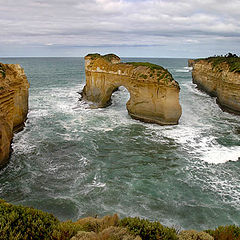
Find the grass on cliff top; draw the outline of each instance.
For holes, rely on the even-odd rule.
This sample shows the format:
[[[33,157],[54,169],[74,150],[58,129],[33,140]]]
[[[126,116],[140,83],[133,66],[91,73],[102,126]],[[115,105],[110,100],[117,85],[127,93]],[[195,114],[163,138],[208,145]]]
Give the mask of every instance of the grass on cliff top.
[[[91,57],[92,60],[94,60],[98,58],[102,58],[101,57],[105,59],[110,62],[111,62],[111,61],[113,58],[121,60],[120,59],[117,55],[116,55],[112,53],[111,54],[101,55],[97,53],[92,53],[94,54],[88,54],[87,57]]]
[[[240,56],[239,58],[236,54],[228,53],[227,55],[223,56],[217,56],[209,57],[205,59],[196,59],[196,61],[205,60],[206,60],[213,65],[213,69],[219,67],[220,67],[221,70],[220,64],[225,63],[229,66],[229,71],[231,72],[235,72],[240,73]]]
[[[173,80],[173,78],[170,72],[166,69],[159,65],[154,64],[147,62],[127,62],[127,64],[130,64],[134,66],[135,67],[143,66],[147,67],[151,69],[151,71],[157,70],[161,70],[157,72],[157,78],[158,76],[157,80],[160,81],[160,80],[165,78],[171,81]],[[151,72],[150,77],[153,76]],[[146,74],[145,76],[147,77]],[[163,74],[162,72],[163,70]]]
[[[140,66],[144,66],[150,68],[152,70],[161,70],[168,71],[161,66],[147,62],[127,62],[127,64],[130,64],[136,67]]]

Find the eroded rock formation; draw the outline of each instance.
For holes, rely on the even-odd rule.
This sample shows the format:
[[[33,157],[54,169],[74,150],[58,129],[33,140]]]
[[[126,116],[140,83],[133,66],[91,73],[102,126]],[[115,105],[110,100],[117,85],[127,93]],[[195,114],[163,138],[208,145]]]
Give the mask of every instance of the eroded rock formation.
[[[198,88],[204,91],[212,96],[217,97],[217,102],[222,109],[235,114],[240,114],[240,73],[238,68],[238,64],[234,63],[234,58],[233,60],[222,57],[211,57],[213,58],[195,60],[193,64],[193,72],[192,70],[193,83],[197,84]],[[240,60],[236,58],[236,61]]]
[[[131,117],[141,120],[145,122],[156,123],[162,125],[168,125],[177,124],[182,112],[179,102],[179,94],[180,88],[178,84],[167,70],[160,66],[148,63],[120,63],[120,58],[113,54],[102,56],[98,54],[90,54],[85,57],[86,84],[82,92],[83,99],[93,102],[95,107],[107,107],[111,102],[111,95],[119,86],[123,86],[130,92],[130,98],[127,104],[127,110]]]
[[[0,167],[7,163],[8,157],[9,159],[11,140],[12,142],[13,133],[22,130],[24,122],[27,116],[28,108],[28,92],[29,84],[25,75],[23,68],[16,64],[4,64],[0,63]]]

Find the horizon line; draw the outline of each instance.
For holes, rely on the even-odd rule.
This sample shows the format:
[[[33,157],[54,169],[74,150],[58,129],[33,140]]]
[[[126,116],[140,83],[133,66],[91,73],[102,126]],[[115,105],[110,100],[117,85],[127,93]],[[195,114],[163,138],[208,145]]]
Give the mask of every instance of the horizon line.
[[[77,56],[79,57],[75,56],[2,56],[1,58],[0,56],[0,60],[2,58],[83,58],[86,56]],[[188,59],[197,58],[195,57],[162,57],[150,56],[146,57],[142,56],[122,56],[119,58],[175,58],[184,59]],[[196,57],[199,58],[201,57]],[[118,54],[117,56],[119,56]]]

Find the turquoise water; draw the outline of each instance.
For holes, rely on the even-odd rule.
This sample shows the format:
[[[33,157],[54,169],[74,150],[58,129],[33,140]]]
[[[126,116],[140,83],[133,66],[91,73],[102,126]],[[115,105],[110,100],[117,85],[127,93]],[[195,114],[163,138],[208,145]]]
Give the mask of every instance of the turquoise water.
[[[104,109],[89,109],[88,104],[78,100],[80,91],[84,85],[84,63],[83,58],[13,58],[0,60],[5,63],[18,63],[23,66],[31,85],[30,92],[30,107],[25,129],[13,137],[13,154],[7,167],[0,171],[0,197],[10,202],[35,207],[53,213],[62,220],[70,219],[75,220],[82,217],[117,213],[121,216],[137,216],[159,221],[164,224],[184,228],[206,229],[225,224],[240,224],[240,161],[236,161],[240,155],[240,117],[223,112],[217,106],[214,99],[196,89],[191,80],[191,73],[187,67],[187,59],[124,59],[124,61],[148,61],[167,67],[181,86],[180,102],[184,111],[178,126],[160,126],[153,124],[146,124],[130,118],[127,113],[125,105],[129,97],[127,90],[123,87],[113,95],[113,105]]]

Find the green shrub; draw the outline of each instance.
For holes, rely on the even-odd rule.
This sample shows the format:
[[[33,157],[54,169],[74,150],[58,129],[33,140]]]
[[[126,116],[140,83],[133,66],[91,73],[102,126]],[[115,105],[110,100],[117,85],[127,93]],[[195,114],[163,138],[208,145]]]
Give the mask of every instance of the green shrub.
[[[129,217],[127,218],[123,218],[120,222],[120,226],[125,227],[129,230],[131,234],[138,235],[144,240],[177,240],[176,230],[172,228],[166,227],[162,225],[158,222],[151,222],[148,220],[137,218],[139,217],[133,218]]]
[[[141,240],[140,237],[137,237],[133,235],[129,234],[128,230],[125,228],[111,226],[98,233],[91,231],[93,232],[79,231],[73,238],[72,236],[71,240]]]
[[[96,218],[90,217],[79,219],[75,224],[82,226],[82,230],[87,232],[91,232],[92,231],[98,233],[96,232],[100,232],[107,228],[111,226],[116,226],[116,228],[119,224],[119,219],[117,214],[115,214],[111,216],[106,216],[102,218]]]
[[[108,54],[101,56],[108,61],[110,62],[113,60],[111,59],[116,59],[120,60],[120,58],[116,55],[112,53]]]
[[[127,62],[127,64],[130,64],[134,66],[134,67],[143,66],[150,68],[152,70],[165,70],[165,71],[167,70],[162,67],[158,65],[147,62]]]
[[[54,229],[58,226],[59,222],[52,214],[45,213],[42,211],[34,209],[29,207],[17,206],[7,203],[4,201],[0,200],[0,239],[3,240],[10,239],[14,240],[27,239],[51,239],[52,233]]]
[[[57,226],[56,227],[53,231],[52,235],[52,239],[57,240],[68,240],[72,237],[76,235],[79,231],[83,231],[83,226],[80,225],[72,222],[73,221],[66,221],[61,223]]]
[[[101,55],[97,53],[92,53],[94,54],[88,54],[87,57],[89,57],[93,60],[97,59],[98,58],[103,58],[108,61],[109,61],[110,63],[113,58],[121,60],[120,59],[117,55],[116,55],[112,53],[111,54]]]
[[[220,226],[214,230],[206,230],[207,233],[214,237],[214,240],[240,240],[240,227],[239,227],[235,225],[229,225],[227,226]]]
[[[185,230],[179,233],[181,234],[178,235],[178,239],[181,240],[214,240],[213,237],[208,234],[209,233],[203,232],[198,232],[195,230]]]
[[[51,214],[33,208],[21,206],[17,206],[7,203],[0,199],[0,240],[68,240],[75,236],[81,231],[86,233],[95,232],[98,239],[134,239],[134,236],[139,236],[144,240],[189,240],[193,239],[200,240],[211,240],[211,235],[216,240],[240,240],[240,227],[234,225],[224,226],[220,226],[214,230],[209,230],[203,231],[209,234],[209,235],[202,232],[198,232],[193,230],[183,231],[177,236],[176,230],[173,228],[166,227],[157,222],[153,222],[144,219],[127,217],[120,220],[116,214],[112,216],[106,216],[100,219],[91,217],[80,219],[76,222],[69,221],[61,222]],[[133,236],[126,234],[125,230],[117,227],[125,227]]]
[[[212,64],[212,68],[218,70],[218,71],[222,71],[222,64],[224,63],[228,65],[230,73],[231,72],[236,72],[240,73],[240,57],[239,57],[235,54],[234,54],[229,53],[224,56],[219,56],[209,57],[205,59],[196,59],[195,61],[197,62],[201,60],[206,60],[210,63]]]
[[[92,53],[94,54],[89,54],[85,57],[91,57],[92,60],[94,60],[101,57],[101,55],[97,53]]]
[[[51,214],[35,209],[28,207],[21,206],[17,206],[7,203],[0,199],[0,240],[36,240],[46,240],[67,240],[69,239],[83,229],[83,226],[72,222],[71,221],[61,222],[55,217]]]

